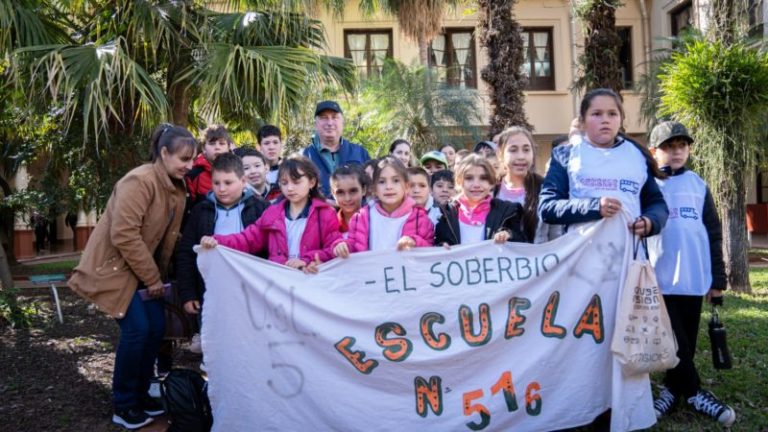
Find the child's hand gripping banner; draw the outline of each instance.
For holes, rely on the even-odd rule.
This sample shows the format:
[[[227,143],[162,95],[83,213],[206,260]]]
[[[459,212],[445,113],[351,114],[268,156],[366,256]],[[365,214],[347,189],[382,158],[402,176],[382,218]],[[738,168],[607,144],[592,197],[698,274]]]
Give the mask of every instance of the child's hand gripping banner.
[[[367,252],[321,265],[319,275],[309,275],[221,247],[200,253],[198,263],[207,285],[202,336],[215,431],[394,430],[486,430],[547,431],[586,424],[611,407],[613,431],[646,428],[655,423],[648,375],[624,376],[610,349],[617,304],[630,258],[630,238],[625,219],[617,217],[581,227],[552,242],[540,245],[484,243],[450,249],[429,248],[407,252]]]

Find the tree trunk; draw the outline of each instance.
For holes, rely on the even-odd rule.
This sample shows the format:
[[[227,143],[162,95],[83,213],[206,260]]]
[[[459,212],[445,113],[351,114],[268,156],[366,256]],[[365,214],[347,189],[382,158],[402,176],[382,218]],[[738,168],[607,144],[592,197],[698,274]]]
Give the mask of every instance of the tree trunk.
[[[417,38],[417,42],[419,51],[419,60],[421,65],[428,68],[428,43],[425,37],[420,36]]]
[[[0,283],[3,283],[0,287],[0,291],[4,291],[13,287],[12,276],[7,256],[4,247],[0,247]]]
[[[168,67],[167,76],[167,90],[168,98],[171,108],[171,122],[176,125],[187,128],[189,124],[189,113],[191,102],[190,83],[186,81],[180,81],[176,79],[178,74],[183,68],[184,60],[188,57],[180,54],[172,57]]]
[[[591,0],[592,6],[584,12],[578,14],[579,19],[583,22],[585,39],[584,44],[584,51],[580,59],[582,74],[577,83],[578,87],[588,91],[597,88],[608,88],[614,90],[618,95],[623,88],[623,84],[619,54],[621,43],[621,39],[616,31],[615,16],[616,9],[621,5],[617,0]]]
[[[7,256],[4,247],[0,246],[0,297],[5,301],[9,308],[11,316],[19,315],[20,311],[18,305],[15,294],[11,289],[13,288],[12,276]]]
[[[745,178],[743,170],[734,170],[730,175],[734,176],[735,189],[727,192],[724,201],[727,207],[722,211],[723,233],[723,253],[728,279],[729,289],[738,292],[751,293],[751,286],[749,280],[748,245],[748,240],[746,226],[746,201]]]
[[[728,45],[732,44],[736,36],[738,21],[736,18],[736,10],[733,0],[713,0],[712,5],[711,23],[708,31],[709,39],[713,41],[719,40]]]
[[[527,84],[527,77],[521,73],[521,67],[525,60],[522,38],[520,34],[520,27],[514,17],[515,0],[478,0],[479,19],[478,24],[481,46],[486,47],[489,58],[488,65],[480,71],[482,79],[488,84],[491,107],[490,130],[489,134],[491,138],[509,126],[516,125],[532,129],[532,125],[529,124],[524,109],[525,97],[523,92]]]
[[[11,309],[12,315],[19,311],[15,296],[9,289],[13,288],[12,276],[7,255],[1,241],[0,244],[0,295],[7,303]],[[0,190],[1,188],[5,197],[9,196],[12,192],[9,183],[0,175]],[[8,236],[9,244],[12,245],[13,221],[13,213],[10,211]],[[4,222],[0,226],[5,226]]]

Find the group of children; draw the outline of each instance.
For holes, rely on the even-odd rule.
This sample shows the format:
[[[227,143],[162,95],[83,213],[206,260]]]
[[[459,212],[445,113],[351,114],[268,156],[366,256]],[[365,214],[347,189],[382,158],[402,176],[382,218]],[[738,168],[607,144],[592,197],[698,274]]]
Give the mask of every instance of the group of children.
[[[280,129],[269,126],[259,132],[262,153],[255,150],[232,150],[232,142],[221,127],[207,130],[204,148],[187,180],[191,199],[196,203],[187,217],[177,261],[181,296],[189,313],[199,313],[204,287],[196,268],[192,246],[199,243],[206,249],[221,245],[254,254],[308,273],[317,272],[319,263],[363,251],[406,250],[418,247],[459,245],[484,241],[547,242],[563,234],[569,225],[615,216],[625,209],[636,219],[628,228],[639,237],[659,234],[651,251],[680,348],[680,365],[667,373],[666,387],[654,404],[658,417],[667,414],[681,399],[727,426],[735,422],[735,411],[701,388],[693,363],[702,297],[720,297],[725,284],[720,247],[719,223],[708,189],[698,176],[684,167],[692,139],[680,124],[659,125],[677,133],[654,133],[650,144],[656,156],[619,133],[623,114],[620,98],[610,90],[600,89],[585,96],[580,112],[579,128],[569,142],[554,149],[546,179],[534,172],[536,144],[529,130],[511,126],[491,140],[478,143],[473,152],[446,147],[425,153],[419,160],[420,166],[412,166],[411,144],[399,139],[390,146],[389,155],[361,166],[339,166],[330,177],[332,196],[323,197],[319,171],[309,159],[298,155],[281,159]],[[677,209],[694,208],[698,218],[686,218]],[[690,224],[696,225],[694,238],[684,235]]]

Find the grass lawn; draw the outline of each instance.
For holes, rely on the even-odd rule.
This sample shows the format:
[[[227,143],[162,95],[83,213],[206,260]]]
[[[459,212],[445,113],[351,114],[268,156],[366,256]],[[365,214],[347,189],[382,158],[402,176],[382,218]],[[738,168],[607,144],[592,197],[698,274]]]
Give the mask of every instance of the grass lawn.
[[[25,275],[23,276],[33,275],[48,274],[63,273],[68,274],[79,263],[79,258],[62,261],[34,264],[18,264],[13,266],[12,273],[15,276]]]
[[[750,273],[754,294],[748,295],[726,292],[725,307],[720,310],[721,319],[724,323],[728,332],[728,342],[733,361],[733,370],[718,371],[713,369],[707,326],[709,318],[709,306],[704,307],[696,357],[696,362],[703,386],[735,409],[737,416],[737,423],[732,427],[732,431],[768,431],[768,268],[753,268]],[[679,406],[677,411],[662,420],[651,431],[699,431],[720,430],[719,426],[711,420],[695,413],[686,407]],[[653,376],[654,384],[662,383],[662,373]]]

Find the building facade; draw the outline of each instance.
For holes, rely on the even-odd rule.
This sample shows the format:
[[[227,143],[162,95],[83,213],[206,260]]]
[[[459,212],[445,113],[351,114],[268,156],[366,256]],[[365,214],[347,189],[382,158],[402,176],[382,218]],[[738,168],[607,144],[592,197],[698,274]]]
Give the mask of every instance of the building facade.
[[[543,168],[549,157],[552,138],[567,133],[572,119],[578,116],[578,106],[581,95],[571,89],[578,73],[577,61],[583,42],[580,25],[573,16],[570,2],[561,0],[521,0],[514,12],[523,30],[523,38],[526,48],[526,71],[529,77],[526,95],[525,111],[539,146],[536,166]],[[406,64],[419,63],[419,52],[417,43],[403,35],[396,18],[381,14],[366,18],[357,8],[355,1],[348,0],[344,14],[339,17],[325,12],[317,16],[325,26],[330,55],[349,57],[356,65],[362,77],[378,73],[385,57],[394,58]],[[437,70],[438,77],[448,85],[476,90],[480,98],[481,117],[486,126],[490,111],[488,88],[480,77],[480,72],[488,62],[487,52],[479,45],[477,27],[478,17],[472,7],[446,12],[443,33],[432,40],[428,49],[429,66]],[[645,140],[646,128],[640,116],[641,95],[634,90],[636,81],[645,73],[652,49],[650,2],[643,0],[629,0],[617,12],[616,22],[623,44],[620,54],[626,90],[622,92],[627,117],[624,126],[628,134],[641,140]]]

